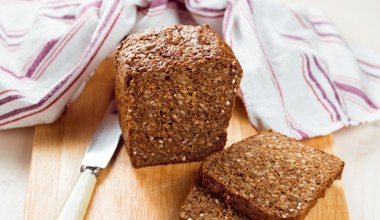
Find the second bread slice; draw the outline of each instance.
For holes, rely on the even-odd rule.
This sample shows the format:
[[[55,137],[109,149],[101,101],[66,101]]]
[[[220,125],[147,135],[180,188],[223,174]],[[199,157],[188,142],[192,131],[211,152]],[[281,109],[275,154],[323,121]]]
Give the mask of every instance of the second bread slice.
[[[180,214],[180,218],[184,220],[248,220],[248,218],[235,210],[228,205],[227,205],[222,201],[208,194],[201,186],[197,186],[197,185],[192,188],[185,201],[181,208]]]
[[[334,156],[304,145],[302,143],[273,132],[263,132],[258,135],[249,138],[235,144],[226,150],[218,152],[208,157],[202,164],[200,170],[200,180],[202,185],[211,193],[218,197],[224,198],[225,202],[252,219],[302,219],[319,198],[323,197],[326,190],[336,179],[340,179],[344,165],[343,161]]]

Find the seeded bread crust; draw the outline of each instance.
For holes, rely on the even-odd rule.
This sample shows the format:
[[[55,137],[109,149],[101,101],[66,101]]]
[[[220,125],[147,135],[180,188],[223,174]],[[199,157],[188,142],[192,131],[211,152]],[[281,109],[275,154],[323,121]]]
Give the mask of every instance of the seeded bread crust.
[[[225,202],[252,219],[303,219],[319,198],[323,197],[327,188],[337,179],[341,178],[344,162],[334,156],[307,146],[295,140],[274,132],[263,132],[259,134],[232,145],[230,148],[213,154],[204,160],[200,168],[200,182],[207,191],[215,196],[224,198]]]
[[[242,76],[242,69],[228,45],[206,25],[196,26],[175,25],[162,28],[145,30],[129,36],[121,43],[116,52],[115,63],[116,75],[115,79],[116,95],[121,126],[125,144],[133,165],[139,167],[163,164],[200,161],[212,153],[221,150],[226,142],[226,132],[231,114],[235,96]]]
[[[250,219],[235,210],[228,205],[227,205],[221,200],[214,197],[209,194],[200,186],[197,185],[192,188],[185,201],[181,207],[180,216],[181,219],[187,220],[191,219],[192,220],[247,220]]]

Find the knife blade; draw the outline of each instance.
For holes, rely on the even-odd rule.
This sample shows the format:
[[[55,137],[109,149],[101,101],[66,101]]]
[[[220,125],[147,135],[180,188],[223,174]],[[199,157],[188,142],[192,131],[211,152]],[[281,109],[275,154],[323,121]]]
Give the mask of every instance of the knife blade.
[[[103,119],[95,132],[84,156],[80,170],[81,173],[69,196],[59,214],[58,219],[60,220],[83,219],[93,191],[96,183],[96,178],[100,173],[108,164],[117,148],[120,139],[121,131],[119,124],[115,101],[113,100],[109,106]]]

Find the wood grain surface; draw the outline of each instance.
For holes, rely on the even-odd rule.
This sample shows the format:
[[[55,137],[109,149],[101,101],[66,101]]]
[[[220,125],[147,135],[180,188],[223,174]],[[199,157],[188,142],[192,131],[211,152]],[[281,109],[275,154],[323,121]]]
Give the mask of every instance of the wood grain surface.
[[[112,97],[113,84],[112,61],[107,59],[101,64],[81,95],[65,113],[55,123],[36,127],[28,185],[25,213],[25,219],[54,219],[58,213],[79,175],[80,164],[93,133],[100,121]],[[192,163],[151,167],[136,169],[132,167],[128,156],[124,147],[120,145],[109,167],[102,172],[98,179],[97,185],[85,218],[90,219],[171,220],[178,219],[178,211],[181,205],[193,184],[200,163]],[[310,220],[349,219],[344,194],[340,181],[336,181],[326,194],[309,213],[306,219]],[[250,124],[241,101],[237,99],[228,131],[228,145],[256,133],[256,131]],[[304,141],[310,145],[328,152],[333,153],[333,141],[331,135]]]

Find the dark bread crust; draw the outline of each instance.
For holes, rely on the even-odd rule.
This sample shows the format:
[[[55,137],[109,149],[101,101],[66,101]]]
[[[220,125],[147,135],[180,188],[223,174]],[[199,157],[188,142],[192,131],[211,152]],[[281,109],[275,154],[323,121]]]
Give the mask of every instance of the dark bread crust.
[[[131,159],[132,164],[137,167],[163,164],[200,161],[210,154],[220,150],[225,146],[227,134],[226,130],[230,119],[235,96],[242,76],[241,66],[226,43],[206,25],[196,26],[174,25],[162,28],[147,30],[128,36],[120,45],[116,52],[115,63],[116,78],[115,76],[116,98],[119,112],[120,122],[126,147]]]
[[[319,198],[323,197],[327,188],[337,179],[341,178],[344,162],[334,156],[307,146],[277,133],[263,132],[258,135],[249,138],[235,144],[226,150],[214,154],[205,159],[200,168],[200,182],[206,190],[214,196],[224,198],[225,202],[252,219],[303,219]]]

